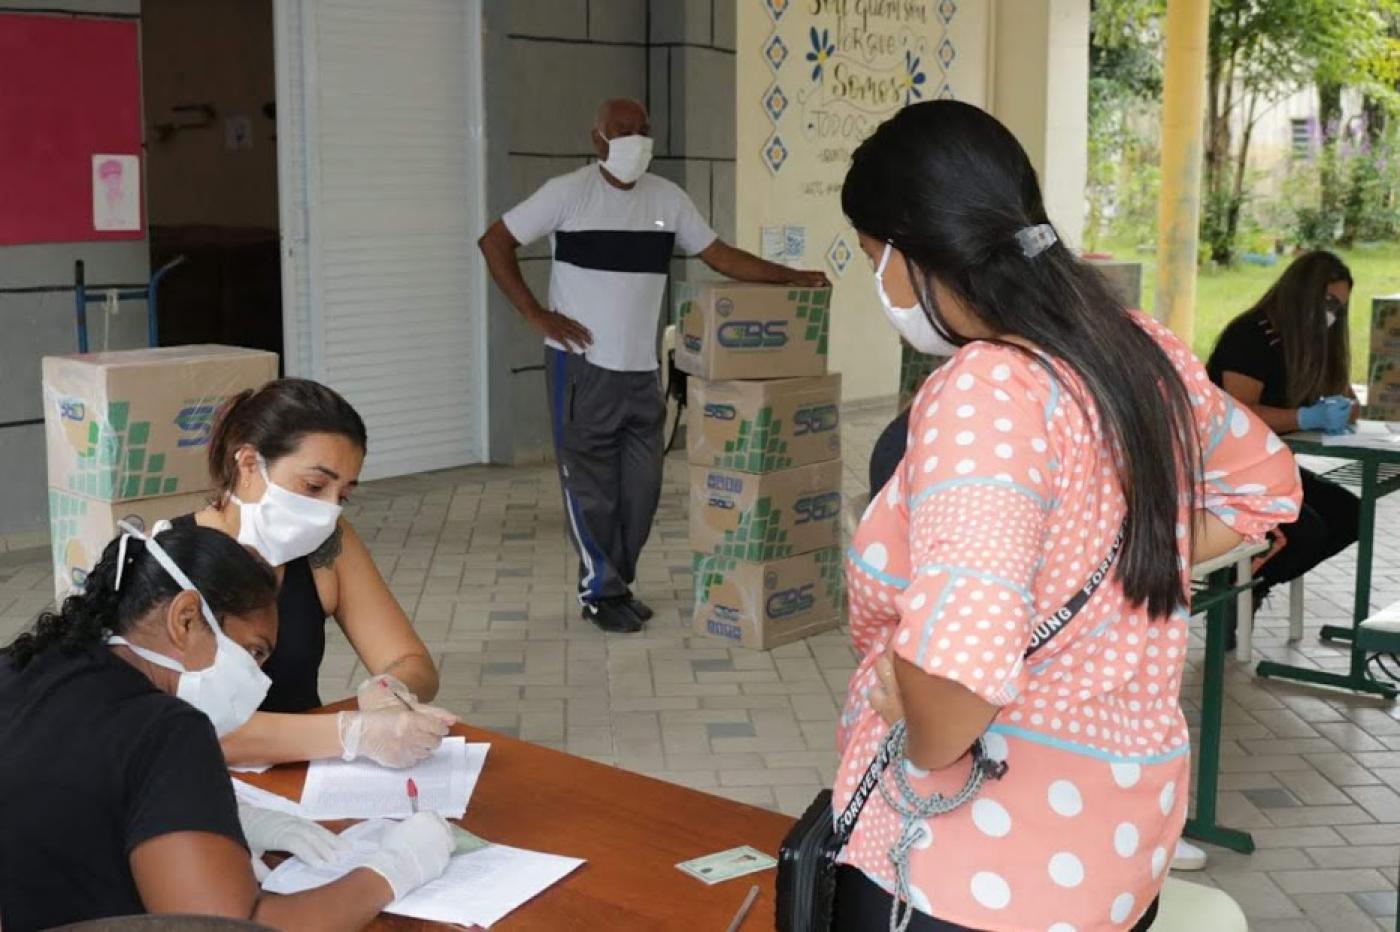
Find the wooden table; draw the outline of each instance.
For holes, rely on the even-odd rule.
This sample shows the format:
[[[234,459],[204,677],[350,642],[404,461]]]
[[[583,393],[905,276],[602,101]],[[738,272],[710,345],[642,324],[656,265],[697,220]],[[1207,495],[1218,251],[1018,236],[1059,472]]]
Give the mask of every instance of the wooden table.
[[[489,841],[587,860],[580,868],[493,927],[506,932],[521,930],[725,930],[753,884],[762,891],[741,928],[753,932],[773,929],[776,868],[709,887],[676,869],[677,862],[745,844],[774,855],[794,821],[785,816],[601,764],[482,729],[459,725],[451,733],[492,746],[461,825]],[[239,775],[241,779],[293,799],[300,799],[306,765],[287,765],[259,775]],[[448,928],[434,923],[383,915],[370,928],[384,930]],[[329,823],[338,830],[349,823]]]
[[[1258,676],[1335,687],[1394,699],[1397,692],[1395,686],[1374,681],[1366,673],[1366,646],[1355,639],[1361,622],[1370,615],[1371,582],[1376,509],[1379,498],[1400,489],[1400,448],[1380,449],[1375,447],[1326,444],[1320,434],[1299,432],[1282,438],[1294,452],[1322,457],[1352,460],[1347,466],[1322,474],[1323,478],[1354,486],[1359,496],[1357,563],[1352,626],[1323,626],[1320,639],[1348,644],[1350,648],[1350,664],[1347,674],[1338,674],[1311,668],[1269,661],[1260,662],[1256,669]]]

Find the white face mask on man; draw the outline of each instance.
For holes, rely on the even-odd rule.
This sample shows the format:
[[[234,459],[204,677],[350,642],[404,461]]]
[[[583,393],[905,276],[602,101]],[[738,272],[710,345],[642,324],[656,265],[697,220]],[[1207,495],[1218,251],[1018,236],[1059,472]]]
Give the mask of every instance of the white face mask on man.
[[[874,276],[877,294],[885,314],[890,323],[911,346],[920,352],[934,356],[945,357],[954,355],[959,348],[947,340],[935,329],[920,303],[916,302],[912,307],[902,308],[893,306],[883,286],[883,276],[892,252],[892,244],[886,243]]]
[[[654,143],[650,137],[641,135],[629,135],[607,140],[608,148],[607,158],[601,163],[604,170],[622,184],[632,184],[641,178],[649,166],[652,156]]]
[[[229,499],[240,507],[240,521],[237,541],[253,548],[272,566],[281,566],[313,552],[331,536],[343,509],[340,505],[300,495],[275,484],[270,478],[265,460],[259,455],[258,466],[266,487],[263,496],[256,502],[245,502],[232,495]]]
[[[119,524],[124,533],[119,547],[117,576],[114,585],[119,592],[127,542],[131,536],[143,540],[148,552],[183,589],[193,591],[199,596],[202,615],[211,628],[216,640],[215,658],[206,669],[191,671],[172,658],[134,644],[117,635],[110,636],[106,643],[126,646],[139,657],[179,674],[176,696],[202,712],[211,720],[217,735],[221,737],[243,726],[258,709],[270,689],[271,681],[248,652],[223,633],[208,603],[185,574],[154,539],[155,533],[147,537],[125,522]]]

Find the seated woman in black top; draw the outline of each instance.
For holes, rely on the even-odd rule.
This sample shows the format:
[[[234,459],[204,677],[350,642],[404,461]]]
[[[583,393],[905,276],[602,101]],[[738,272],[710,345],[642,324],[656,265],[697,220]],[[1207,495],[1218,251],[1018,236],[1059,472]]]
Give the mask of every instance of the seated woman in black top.
[[[1235,399],[1251,408],[1277,435],[1302,430],[1344,431],[1360,414],[1348,376],[1350,368],[1347,306],[1353,283],[1348,267],[1334,254],[1318,250],[1298,257],[1254,307],[1234,319],[1223,331],[1206,365],[1211,379]],[[1262,584],[1255,594],[1257,604],[1273,585],[1290,581],[1343,550],[1357,539],[1359,500],[1348,491],[1305,470],[1301,470],[1304,499],[1298,521],[1277,528],[1274,551],[1256,573]]]
[[[48,613],[0,654],[0,913],[4,932],[22,932],[91,919],[145,913],[176,913],[252,919],[280,928],[359,929],[393,899],[440,875],[450,856],[453,836],[439,817],[425,813],[399,825],[369,866],[315,891],[285,898],[260,896],[217,732],[240,725],[260,702],[267,683],[257,669],[278,643],[274,577],[269,569],[227,535],[201,528],[165,530],[151,544],[136,536],[111,543],[86,580],[84,592],[66,599],[59,614]]]
[[[264,704],[247,725],[224,739],[225,754],[231,764],[263,764],[337,757],[364,757],[393,768],[413,765],[436,749],[456,717],[419,701],[433,698],[439,688],[435,665],[353,527],[341,516],[342,506],[357,483],[368,444],[363,421],[350,404],[332,390],[311,380],[280,379],[228,399],[212,431],[208,457],[213,487],[220,495],[209,507],[181,520],[220,530],[257,551],[278,572],[281,636],[265,667],[273,683]],[[358,711],[331,716],[295,715],[322,705],[316,685],[325,648],[326,617],[335,617],[370,676],[358,689]]]

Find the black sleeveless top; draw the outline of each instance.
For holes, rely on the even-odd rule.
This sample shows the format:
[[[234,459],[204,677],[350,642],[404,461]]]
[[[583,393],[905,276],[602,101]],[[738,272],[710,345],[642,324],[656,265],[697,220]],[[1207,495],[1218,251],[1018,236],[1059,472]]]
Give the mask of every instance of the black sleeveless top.
[[[327,615],[319,599],[308,556],[286,563],[278,596],[279,628],[276,647],[262,668],[272,681],[271,687],[259,710],[265,712],[288,713],[304,712],[322,705],[318,690],[319,668],[325,652],[325,627]],[[182,526],[195,524],[193,514],[173,519],[172,524]]]

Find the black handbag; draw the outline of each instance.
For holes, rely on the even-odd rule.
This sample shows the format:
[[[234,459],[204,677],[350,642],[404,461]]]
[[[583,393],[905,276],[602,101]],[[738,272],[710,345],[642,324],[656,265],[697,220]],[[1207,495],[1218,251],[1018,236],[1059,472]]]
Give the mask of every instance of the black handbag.
[[[890,729],[839,819],[834,817],[831,789],[821,790],[784,839],[779,851],[776,890],[776,929],[780,932],[828,932],[832,926],[838,855],[849,840],[862,808],[878,787],[885,769],[903,748],[903,721]],[[1119,554],[1126,534],[1126,524],[1120,531],[1105,558],[1086,582],[1060,609],[1033,626],[1031,638],[1024,655],[1026,660],[1046,646],[1080,611],[1105,579]],[[977,788],[984,779],[1000,779],[1006,771],[1005,762],[994,762],[985,756],[980,737],[973,745],[974,766],[964,793]]]

